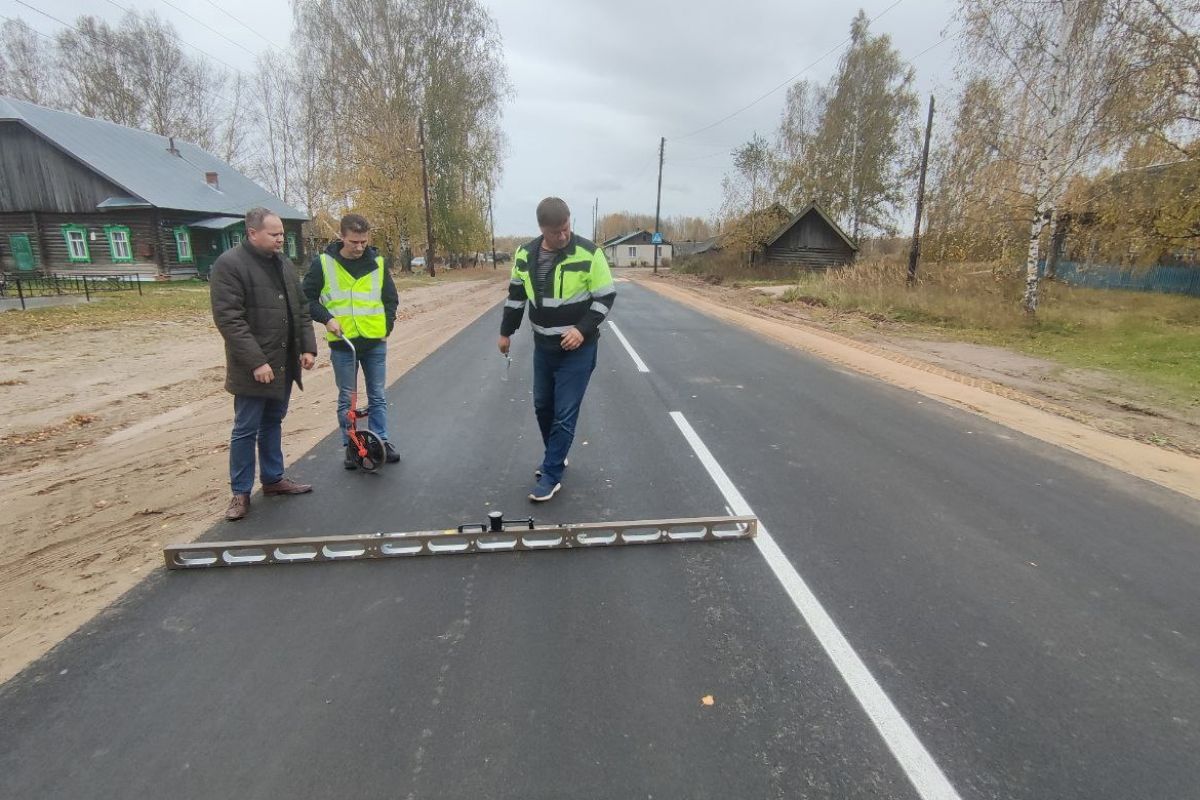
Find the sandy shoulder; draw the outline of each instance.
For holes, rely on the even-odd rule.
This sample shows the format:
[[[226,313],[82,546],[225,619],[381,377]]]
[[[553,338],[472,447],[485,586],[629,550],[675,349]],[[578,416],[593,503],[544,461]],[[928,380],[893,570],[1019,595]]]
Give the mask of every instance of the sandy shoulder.
[[[117,329],[70,331],[4,343],[12,356],[0,371],[0,398],[10,410],[0,434],[0,492],[5,504],[0,538],[0,682],[4,682],[95,615],[160,565],[163,540],[184,541],[197,537],[221,517],[228,492],[228,440],[233,404],[223,388],[224,358],[221,339],[206,314],[186,323],[133,323]],[[457,282],[402,292],[397,324],[389,343],[388,379],[393,382],[502,299],[499,279]],[[305,391],[294,393],[284,428],[284,448],[288,463],[294,463],[333,430],[334,382],[324,351],[313,371],[305,375]]]

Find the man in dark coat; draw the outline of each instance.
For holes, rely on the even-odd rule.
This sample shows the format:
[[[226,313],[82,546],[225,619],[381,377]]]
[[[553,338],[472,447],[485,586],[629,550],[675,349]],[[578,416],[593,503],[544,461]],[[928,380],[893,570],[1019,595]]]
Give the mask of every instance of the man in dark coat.
[[[285,234],[281,218],[266,208],[254,208],[246,213],[246,238],[242,244],[224,252],[214,263],[210,275],[211,299],[214,321],[225,341],[227,373],[225,387],[234,397],[234,420],[230,448],[230,474],[232,494],[226,513],[227,520],[239,520],[248,513],[257,455],[263,495],[290,495],[310,492],[313,486],[294,482],[284,475],[281,424],[287,411],[292,382],[302,389],[301,371],[313,368],[317,349],[309,311],[294,265],[282,254]]]

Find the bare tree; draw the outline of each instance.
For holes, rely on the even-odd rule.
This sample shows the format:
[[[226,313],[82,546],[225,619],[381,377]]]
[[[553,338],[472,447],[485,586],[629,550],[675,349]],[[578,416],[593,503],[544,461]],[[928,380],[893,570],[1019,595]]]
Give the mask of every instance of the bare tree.
[[[497,25],[476,0],[299,0],[295,6],[298,45],[308,55],[304,67],[315,79],[310,89],[323,113],[318,122],[325,130],[324,164],[331,166],[330,188],[335,204],[349,207],[370,200],[396,230],[383,232],[396,240],[424,239],[424,230],[409,228],[407,207],[421,199],[409,196],[417,149],[415,120],[426,119],[428,164],[435,237],[450,252],[476,248],[484,236],[487,188],[496,184],[504,141],[499,126],[501,104],[509,91]],[[404,194],[403,198],[379,198],[379,191]],[[349,98],[358,106],[352,109],[342,107]]]
[[[83,16],[77,19],[75,28],[61,31],[57,37],[57,67],[64,80],[66,105],[72,110],[85,116],[104,119],[126,126],[139,127],[144,120],[143,111],[137,89],[129,78],[125,68],[128,56],[125,52],[121,34],[100,18]]]
[[[0,94],[42,105],[56,107],[61,103],[61,88],[55,72],[53,46],[21,19],[11,19],[0,24]]]
[[[229,75],[204,60],[186,55],[174,27],[152,12],[144,14],[135,12],[127,14],[116,28],[93,16],[80,16],[74,28],[61,31],[57,38],[57,69],[65,84],[65,106],[78,113],[187,140],[207,149],[217,149],[222,121],[237,109],[226,109],[221,95]]]

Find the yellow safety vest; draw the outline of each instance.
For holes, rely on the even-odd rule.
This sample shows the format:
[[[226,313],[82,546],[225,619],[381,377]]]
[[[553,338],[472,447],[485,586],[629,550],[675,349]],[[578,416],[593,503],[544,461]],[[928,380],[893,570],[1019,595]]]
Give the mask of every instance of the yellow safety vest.
[[[346,338],[384,339],[387,335],[385,310],[382,300],[382,290],[384,275],[384,259],[381,255],[376,258],[377,268],[357,280],[334,258],[323,252],[320,259],[324,276],[324,285],[320,301],[338,321]],[[340,337],[327,332],[328,341],[337,341]]]

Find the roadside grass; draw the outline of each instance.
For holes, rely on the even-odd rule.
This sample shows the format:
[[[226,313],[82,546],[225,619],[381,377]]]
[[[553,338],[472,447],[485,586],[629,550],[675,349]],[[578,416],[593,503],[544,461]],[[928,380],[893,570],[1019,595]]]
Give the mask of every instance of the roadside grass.
[[[858,312],[875,319],[905,323],[917,334],[1006,347],[1056,360],[1069,366],[1112,370],[1166,391],[1189,404],[1200,404],[1200,298],[1169,294],[1081,288],[1043,280],[1038,313],[1030,318],[1019,305],[1024,281],[1018,271],[994,269],[985,264],[952,264],[923,266],[917,286],[906,287],[904,265],[876,261],[824,274],[805,273],[780,297],[780,302],[805,302],[844,312]]]
[[[1052,281],[1042,281],[1038,314],[1029,318],[1020,306],[1024,280],[1020,270],[982,263],[922,264],[916,287],[906,286],[906,264],[866,259],[851,267],[822,273],[803,272],[784,266],[749,267],[737,255],[721,253],[711,257],[677,260],[673,272],[694,275],[710,283],[735,287],[789,285],[779,298],[755,297],[756,304],[791,303],[812,306],[817,319],[835,314],[861,315],[877,323],[901,323],[904,335],[1000,346],[1054,360],[1066,366],[1107,370],[1132,379],[1170,400],[1192,406],[1200,405],[1200,298],[1170,294],[1079,288]]]
[[[53,306],[0,312],[0,336],[15,336],[76,328],[97,329],[113,327],[130,322],[161,321],[183,321],[210,314],[209,283],[198,280],[164,282],[143,282],[141,296],[135,287],[121,291],[93,294],[92,301],[69,305]],[[411,275],[396,273],[394,277],[399,291],[448,283],[495,278],[499,275],[508,276],[508,270],[502,263],[498,269],[485,268],[440,270],[433,279],[422,273]]]
[[[0,314],[0,335],[15,335],[75,328],[105,328],[136,321],[172,321],[190,319],[201,313],[208,313],[210,308],[208,283],[197,280],[155,283],[143,282],[141,296],[135,287],[116,292],[94,293],[90,302],[68,305],[5,311]]]

